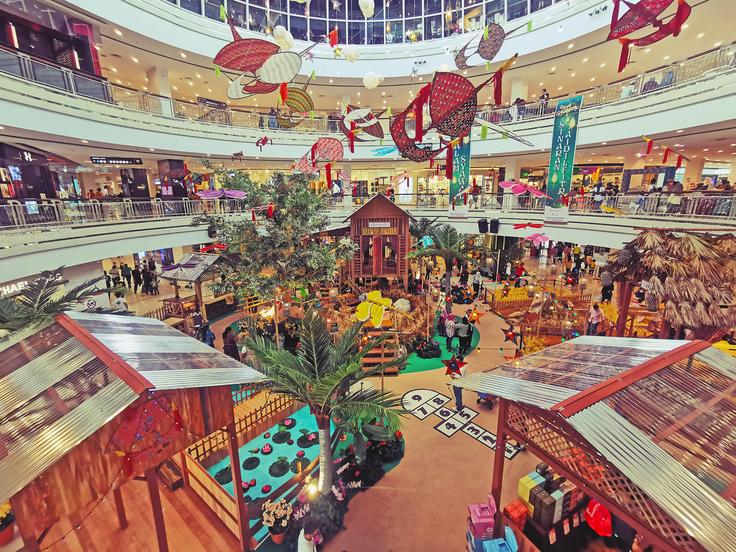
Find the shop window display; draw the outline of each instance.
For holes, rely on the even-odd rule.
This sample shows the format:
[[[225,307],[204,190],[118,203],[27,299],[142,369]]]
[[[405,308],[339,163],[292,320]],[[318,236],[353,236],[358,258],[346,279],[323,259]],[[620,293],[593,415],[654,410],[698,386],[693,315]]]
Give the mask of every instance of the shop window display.
[[[386,32],[385,39],[387,44],[394,43],[399,43],[403,42],[403,21],[390,21],[386,23]]]

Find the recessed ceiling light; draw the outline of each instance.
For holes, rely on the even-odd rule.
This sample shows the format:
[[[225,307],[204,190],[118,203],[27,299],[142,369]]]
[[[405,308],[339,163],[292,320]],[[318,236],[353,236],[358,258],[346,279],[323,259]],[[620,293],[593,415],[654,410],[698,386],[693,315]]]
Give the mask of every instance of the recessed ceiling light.
[[[382,92],[382,96],[386,96],[386,92],[384,92],[386,91]]]
[[[137,64],[138,63],[139,63],[138,57],[137,59],[135,56],[131,56],[132,61]]]
[[[185,59],[187,58],[187,56],[184,52],[180,52],[180,56]]]
[[[119,29],[115,28],[114,31],[114,33],[118,36],[122,36],[123,34]]]
[[[174,89],[172,90],[178,91],[178,87],[175,85],[171,87]]]
[[[117,69],[114,67],[110,67],[110,69],[112,72],[117,73]]]
[[[568,43],[568,49],[572,49],[574,47],[574,43],[570,43],[569,45]]]
[[[333,83],[333,79],[329,79],[329,83],[332,84]]]
[[[601,145],[607,145],[607,142],[602,142]]]
[[[733,143],[729,145],[732,147],[736,147],[736,143]]]
[[[208,93],[211,93],[212,91],[212,89],[211,88],[207,88]]]
[[[142,88],[144,91],[148,91],[148,87],[146,86],[142,86]]]
[[[719,153],[723,153],[725,151],[721,150],[716,151]]]
[[[702,32],[698,34],[697,37],[699,39],[703,38],[705,35],[706,34],[702,33]]]
[[[574,73],[573,71],[570,76],[573,77],[577,76],[576,75],[575,71]]]
[[[82,139],[81,142],[86,144],[87,142],[88,144],[88,140]]]
[[[6,128],[4,126],[0,126],[0,130],[4,130]]]
[[[361,96],[361,92],[357,92],[357,96]]]
[[[193,82],[191,81],[187,81],[189,86],[193,86]]]
[[[562,86],[558,86],[557,90],[558,88],[558,90],[562,90],[563,87]]]
[[[583,58],[582,62],[585,63],[587,63],[589,58],[588,57],[584,57],[586,58]]]
[[[677,133],[681,133],[684,131],[681,129],[676,131]]]
[[[664,60],[669,60],[670,58],[669,54],[668,56],[667,54],[665,57],[664,55]]]
[[[550,71],[553,72],[557,69],[556,68],[554,65],[553,67],[551,67]]]
[[[649,53],[651,52],[651,48],[646,48],[645,51],[645,53]]]
[[[120,79],[116,79],[116,81],[118,84],[122,84],[122,81]]]
[[[701,151],[705,152],[709,151],[709,148],[705,148]]]
[[[604,68],[606,65],[606,63],[604,62],[600,64],[599,67]]]
[[[590,80],[590,82],[594,82],[596,79],[595,77],[591,77]]]
[[[195,74],[196,78],[200,79],[202,78],[201,75],[202,74],[196,73]]]

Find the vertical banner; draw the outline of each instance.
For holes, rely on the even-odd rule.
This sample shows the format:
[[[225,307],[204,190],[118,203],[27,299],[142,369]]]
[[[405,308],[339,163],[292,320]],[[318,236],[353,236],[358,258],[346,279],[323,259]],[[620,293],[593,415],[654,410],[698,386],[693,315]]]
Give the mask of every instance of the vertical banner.
[[[461,143],[454,148],[453,153],[453,163],[452,180],[449,187],[450,199],[450,209],[452,209],[453,204],[460,207],[464,205],[462,194],[469,192],[470,180],[470,165],[471,161],[470,144],[470,135],[463,138]]]
[[[574,164],[578,127],[579,115],[583,100],[583,96],[578,96],[558,101],[555,114],[554,124],[547,183],[547,193],[550,197],[546,201],[544,218],[546,222],[564,224],[568,222],[569,207],[568,194],[571,189],[571,183]]]

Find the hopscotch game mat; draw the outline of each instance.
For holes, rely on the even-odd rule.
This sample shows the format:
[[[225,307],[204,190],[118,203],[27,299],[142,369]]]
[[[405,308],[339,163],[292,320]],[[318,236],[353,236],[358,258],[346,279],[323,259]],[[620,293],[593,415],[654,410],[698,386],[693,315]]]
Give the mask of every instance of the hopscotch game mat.
[[[496,449],[496,434],[472,422],[480,413],[466,406],[459,412],[447,405],[452,402],[449,397],[435,391],[426,389],[415,389],[404,394],[402,398],[402,407],[420,420],[430,419],[432,423],[437,422],[433,429],[450,438],[462,432],[492,450]],[[517,446],[506,441],[505,456],[509,459],[513,458],[522,450]]]

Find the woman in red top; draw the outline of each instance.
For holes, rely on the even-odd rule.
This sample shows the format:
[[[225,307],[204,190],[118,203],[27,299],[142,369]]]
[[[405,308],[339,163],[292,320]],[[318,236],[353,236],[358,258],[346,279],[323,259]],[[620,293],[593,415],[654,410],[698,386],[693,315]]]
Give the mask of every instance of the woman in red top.
[[[525,272],[525,268],[523,262],[520,262],[516,265],[515,270],[516,280],[515,287],[520,287],[521,282],[521,278],[524,274]]]

